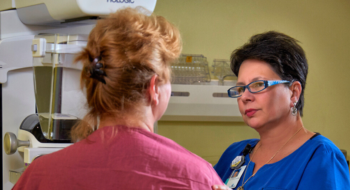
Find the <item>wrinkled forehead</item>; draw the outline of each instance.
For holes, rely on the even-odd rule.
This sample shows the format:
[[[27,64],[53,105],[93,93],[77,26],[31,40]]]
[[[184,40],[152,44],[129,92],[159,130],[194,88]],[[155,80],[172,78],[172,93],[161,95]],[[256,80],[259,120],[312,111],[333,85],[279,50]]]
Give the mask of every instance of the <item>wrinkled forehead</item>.
[[[281,78],[274,70],[272,66],[264,61],[253,59],[249,59],[244,61],[241,65],[239,70],[237,84],[247,84],[254,81],[259,80],[281,80]]]

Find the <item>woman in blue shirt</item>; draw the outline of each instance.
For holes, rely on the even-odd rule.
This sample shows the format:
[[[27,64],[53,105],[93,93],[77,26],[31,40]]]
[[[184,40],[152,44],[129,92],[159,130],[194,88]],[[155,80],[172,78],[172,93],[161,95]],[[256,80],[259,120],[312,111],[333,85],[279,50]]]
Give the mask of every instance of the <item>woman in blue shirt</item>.
[[[237,98],[239,109],[246,124],[256,130],[260,134],[260,139],[252,139],[234,143],[225,151],[217,164],[214,168],[227,186],[214,186],[213,189],[262,190],[286,190],[303,189],[308,190],[312,189],[323,190],[337,189],[341,190],[350,189],[349,169],[344,156],[341,152],[330,140],[323,136],[308,130],[303,126],[302,120],[304,101],[304,95],[308,66],[304,51],[298,44],[296,40],[282,33],[272,31],[253,36],[248,43],[233,52],[231,56],[231,68],[238,77],[236,86],[228,89],[228,95],[233,98]]]

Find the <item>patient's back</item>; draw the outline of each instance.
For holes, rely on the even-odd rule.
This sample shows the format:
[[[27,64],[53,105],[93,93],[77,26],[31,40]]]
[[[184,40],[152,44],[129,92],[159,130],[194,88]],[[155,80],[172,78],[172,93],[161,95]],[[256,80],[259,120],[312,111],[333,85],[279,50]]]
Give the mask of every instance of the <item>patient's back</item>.
[[[38,158],[27,168],[14,188],[15,189],[127,189],[161,189],[165,190],[176,189],[189,189],[193,190],[200,189],[210,189],[213,184],[223,184],[221,180],[213,169],[210,164],[169,139],[149,132],[139,128],[130,128],[122,126],[116,127],[105,127],[96,131],[86,139],[79,142],[60,151]]]

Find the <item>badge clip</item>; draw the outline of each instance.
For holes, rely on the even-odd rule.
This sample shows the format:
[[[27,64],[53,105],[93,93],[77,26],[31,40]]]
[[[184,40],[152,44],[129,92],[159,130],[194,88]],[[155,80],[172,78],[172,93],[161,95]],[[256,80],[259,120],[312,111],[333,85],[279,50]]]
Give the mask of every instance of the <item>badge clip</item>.
[[[231,167],[232,170],[236,170],[240,168],[245,162],[245,157],[243,156],[237,156],[232,162],[230,167]]]

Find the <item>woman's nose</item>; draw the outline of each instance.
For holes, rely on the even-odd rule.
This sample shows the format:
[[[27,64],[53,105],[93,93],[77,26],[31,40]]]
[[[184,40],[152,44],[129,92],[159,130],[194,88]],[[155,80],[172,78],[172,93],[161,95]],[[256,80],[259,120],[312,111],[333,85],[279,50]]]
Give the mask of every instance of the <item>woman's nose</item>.
[[[252,101],[254,98],[254,96],[248,89],[247,87],[242,94],[240,98],[241,98],[241,100],[245,102],[248,101]]]

